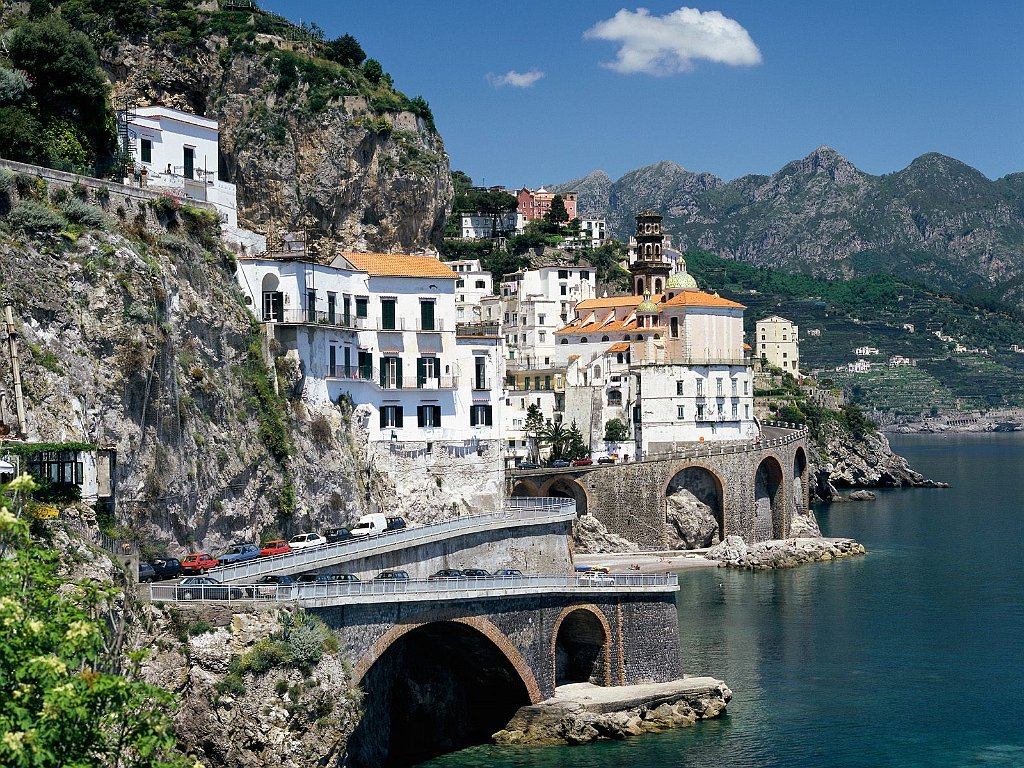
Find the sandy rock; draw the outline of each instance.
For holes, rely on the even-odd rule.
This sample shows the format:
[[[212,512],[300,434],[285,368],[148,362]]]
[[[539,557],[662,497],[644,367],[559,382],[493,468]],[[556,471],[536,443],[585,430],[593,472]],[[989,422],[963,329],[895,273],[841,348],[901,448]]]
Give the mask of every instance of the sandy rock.
[[[866,550],[862,545],[850,539],[800,538],[759,542],[743,552],[737,547],[727,547],[733,537],[728,537],[724,544],[710,550],[705,555],[708,559],[717,560],[720,566],[756,570],[787,568],[810,562],[820,562],[864,554]]]
[[[860,489],[850,493],[848,497],[852,501],[868,501],[875,500],[876,494],[865,489]]]
[[[702,502],[687,489],[679,489],[667,497],[666,528],[669,546],[673,549],[691,549],[707,547],[718,543],[718,523],[709,505]]]

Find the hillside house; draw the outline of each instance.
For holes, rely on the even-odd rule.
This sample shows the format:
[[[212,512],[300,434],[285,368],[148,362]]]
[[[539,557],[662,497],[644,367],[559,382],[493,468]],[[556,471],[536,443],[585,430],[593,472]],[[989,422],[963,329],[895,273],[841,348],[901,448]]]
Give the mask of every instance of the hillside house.
[[[799,378],[799,357],[798,326],[787,319],[774,315],[756,322],[756,348],[758,356],[772,365]]]

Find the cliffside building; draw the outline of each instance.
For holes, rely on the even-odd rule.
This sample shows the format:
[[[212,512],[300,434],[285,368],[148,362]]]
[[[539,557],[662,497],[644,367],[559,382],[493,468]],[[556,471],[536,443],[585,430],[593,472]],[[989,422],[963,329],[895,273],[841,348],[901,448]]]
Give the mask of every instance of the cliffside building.
[[[577,194],[573,192],[559,193],[550,192],[543,188],[534,191],[524,187],[516,192],[512,192],[518,199],[518,212],[526,222],[542,220],[551,209],[551,205],[556,194],[560,194],[563,201],[570,220],[577,218]]]
[[[237,227],[236,185],[221,180],[219,173],[219,130],[217,121],[161,105],[152,105],[135,109],[126,119],[130,153],[136,169],[146,185],[166,189],[169,193],[212,203],[220,214],[223,222],[232,227]]]
[[[456,322],[460,323],[469,322],[483,322],[481,302],[484,298],[493,296],[493,275],[488,271],[483,269],[480,260],[458,260],[444,263],[457,274],[456,286]]]
[[[798,326],[790,321],[777,315],[773,315],[756,323],[756,346],[757,356],[772,365],[800,379],[799,362],[799,353]]]

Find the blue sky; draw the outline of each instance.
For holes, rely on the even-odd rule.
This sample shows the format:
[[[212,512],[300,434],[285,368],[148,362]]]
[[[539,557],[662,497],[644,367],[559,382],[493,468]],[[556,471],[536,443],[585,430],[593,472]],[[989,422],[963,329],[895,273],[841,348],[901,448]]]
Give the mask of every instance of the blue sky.
[[[1024,49],[1018,38],[1024,27],[1024,2],[1017,0],[835,2],[819,0],[728,0],[683,6],[680,2],[645,1],[646,15],[621,2],[553,0],[499,3],[452,0],[263,0],[263,6],[296,21],[316,21],[331,38],[348,32],[393,75],[397,89],[429,100],[454,169],[464,169],[478,183],[533,187],[576,178],[600,167],[614,179],[628,171],[662,159],[729,179],[748,173],[769,173],[827,143],[864,170],[875,174],[896,171],[924,152],[936,151],[958,158],[993,178],[1024,169]]]

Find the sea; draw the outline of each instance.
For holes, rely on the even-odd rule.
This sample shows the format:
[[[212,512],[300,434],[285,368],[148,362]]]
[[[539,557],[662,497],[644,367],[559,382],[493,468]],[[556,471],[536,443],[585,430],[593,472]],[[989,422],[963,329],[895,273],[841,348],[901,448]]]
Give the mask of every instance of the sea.
[[[685,729],[578,747],[511,748],[486,745],[463,750],[424,763],[432,768],[651,768],[692,766],[757,767],[863,766],[1024,768],[1024,433],[892,436],[892,447],[928,478],[950,482],[951,489],[880,489],[875,501],[825,505],[816,510],[824,535],[853,537],[867,547],[867,556],[780,571],[755,573],[720,569],[694,569],[681,573],[678,599],[680,648],[686,673],[724,679],[735,693],[726,716]]]

